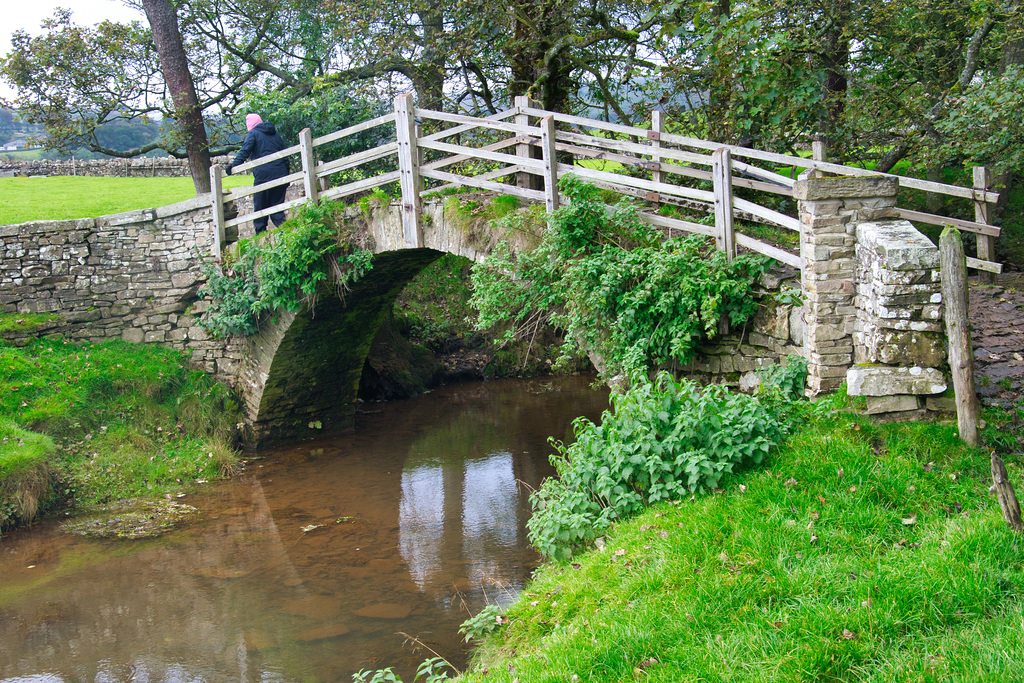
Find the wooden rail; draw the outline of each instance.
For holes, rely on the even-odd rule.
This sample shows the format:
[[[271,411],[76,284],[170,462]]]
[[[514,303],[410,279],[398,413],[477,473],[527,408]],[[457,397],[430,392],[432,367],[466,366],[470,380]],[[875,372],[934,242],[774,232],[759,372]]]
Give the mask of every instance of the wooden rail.
[[[485,118],[415,108],[411,95],[396,97],[394,112],[315,138],[308,129],[301,132],[299,144],[234,168],[243,172],[272,160],[298,156],[299,171],[259,186],[223,192],[220,166],[211,168],[212,204],[218,254],[224,241],[224,229],[313,200],[335,200],[398,181],[401,188],[403,228],[407,247],[422,247],[422,196],[456,187],[472,187],[545,203],[549,212],[557,209],[562,200],[557,189],[557,178],[571,172],[599,186],[646,201],[647,209],[640,212],[644,221],[667,230],[712,235],[719,249],[732,259],[740,248],[759,252],[795,267],[801,267],[800,256],[736,231],[738,218],[800,232],[799,219],[755,202],[750,192],[792,197],[794,181],[776,169],[792,167],[845,175],[879,175],[867,170],[826,162],[821,148],[810,158],[772,153],[666,133],[659,111],[652,118],[651,130],[540,110],[524,97],[517,97],[514,107]],[[899,208],[899,216],[917,223],[953,226],[977,234],[977,258],[967,257],[968,266],[989,273],[1001,272],[1001,265],[993,261],[995,240],[1001,229],[988,223],[989,207],[999,196],[988,190],[989,177],[985,169],[975,169],[974,187],[968,188],[898,176],[901,187],[967,199],[975,204],[975,221],[957,219]],[[225,204],[262,190],[302,180],[301,197],[266,210],[226,219]],[[390,142],[320,164],[316,162],[317,148],[381,126],[395,126]],[[666,203],[702,208],[715,216],[714,226],[658,215],[658,208]],[[326,189],[321,183],[333,175],[383,161],[391,168],[370,177]],[[564,162],[569,158],[606,162],[603,170]],[[418,121],[431,121],[432,131],[424,136]],[[745,197],[735,196],[735,189],[744,191]]]

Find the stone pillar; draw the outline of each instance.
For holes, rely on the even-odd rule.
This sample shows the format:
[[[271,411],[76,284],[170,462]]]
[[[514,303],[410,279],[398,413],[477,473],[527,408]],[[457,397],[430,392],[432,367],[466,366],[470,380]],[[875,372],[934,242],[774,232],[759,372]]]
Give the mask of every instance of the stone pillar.
[[[923,408],[922,397],[941,393],[946,390],[947,382],[939,367],[945,365],[946,355],[942,321],[942,302],[939,251],[932,242],[904,219],[859,224],[857,228],[857,317],[854,336],[854,365],[847,373],[848,393],[853,396],[865,396],[867,413],[906,413]]]
[[[853,361],[853,333],[857,317],[855,304],[856,288],[856,229],[860,223],[896,218],[896,197],[898,182],[895,178],[880,176],[858,177],[818,177],[818,172],[810,170],[800,176],[794,187],[794,196],[797,200],[801,225],[802,286],[806,299],[805,353],[808,363],[808,394],[812,396],[835,389],[842,384]]]

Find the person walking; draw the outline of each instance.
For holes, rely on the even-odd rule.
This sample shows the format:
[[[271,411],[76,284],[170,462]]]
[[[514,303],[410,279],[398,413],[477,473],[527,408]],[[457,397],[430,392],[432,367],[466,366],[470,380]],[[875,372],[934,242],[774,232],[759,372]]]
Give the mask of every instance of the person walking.
[[[257,113],[248,113],[245,119],[248,132],[234,160],[227,168],[227,174],[231,176],[232,168],[250,159],[255,160],[286,148],[283,140],[278,134],[273,123],[265,122]],[[284,177],[289,171],[288,158],[282,158],[254,167],[254,186]],[[288,185],[285,184],[255,193],[253,199],[255,213],[280,204],[284,201]],[[253,221],[256,235],[266,230],[268,223],[268,216],[262,216]],[[281,211],[269,215],[275,226],[279,226],[285,221],[285,213]]]

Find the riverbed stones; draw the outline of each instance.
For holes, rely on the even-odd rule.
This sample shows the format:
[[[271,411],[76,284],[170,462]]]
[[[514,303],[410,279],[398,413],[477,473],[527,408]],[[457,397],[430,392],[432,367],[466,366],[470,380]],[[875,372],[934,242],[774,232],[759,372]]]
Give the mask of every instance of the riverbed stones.
[[[301,642],[311,642],[335,639],[348,634],[352,631],[347,625],[340,624],[331,624],[301,631],[294,635],[294,639]]]
[[[364,607],[354,611],[355,615],[367,618],[387,620],[399,620],[408,617],[412,610],[411,606],[407,604],[389,603],[376,603]]]
[[[318,621],[322,621],[336,617],[341,612],[342,604],[340,600],[327,596],[318,595],[296,599],[286,601],[279,610],[284,613],[307,618]]]

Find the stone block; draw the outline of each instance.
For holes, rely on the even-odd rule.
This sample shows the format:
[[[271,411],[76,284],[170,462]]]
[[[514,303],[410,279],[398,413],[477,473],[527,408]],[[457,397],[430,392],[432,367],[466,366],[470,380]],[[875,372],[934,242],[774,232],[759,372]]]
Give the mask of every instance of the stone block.
[[[900,367],[881,365],[853,365],[846,373],[848,392],[851,396],[887,396],[911,394],[916,395],[925,395],[940,394],[946,390],[948,384],[943,374],[935,368],[909,367]]]
[[[952,413],[956,413],[957,409],[955,396],[942,395],[940,396],[928,396],[925,400],[925,406],[927,410],[933,412]]]
[[[880,176],[869,176],[826,178],[801,178],[794,184],[793,193],[794,198],[804,201],[815,201],[851,198],[895,197],[898,189],[898,180],[892,177]]]
[[[866,407],[863,412],[866,414],[873,415],[884,413],[893,413],[917,410],[921,408],[922,398],[916,395],[894,395],[892,396],[869,396],[866,400]]]
[[[160,342],[164,342],[166,337],[166,332],[163,330],[155,330],[144,333],[144,341],[147,343]]]
[[[131,343],[142,343],[144,340],[144,334],[142,330],[137,328],[127,328],[122,331],[121,336],[122,340]]]
[[[937,247],[906,220],[885,221],[860,223],[857,227],[857,235],[858,243],[874,251],[886,269],[898,271],[929,270],[939,267],[939,256]]]

